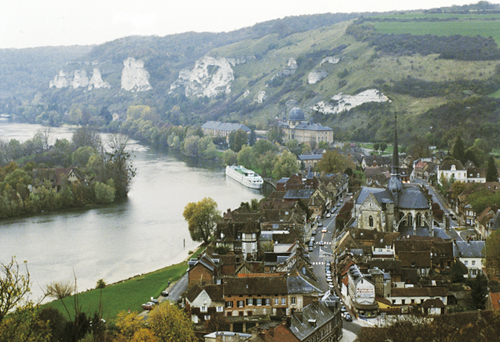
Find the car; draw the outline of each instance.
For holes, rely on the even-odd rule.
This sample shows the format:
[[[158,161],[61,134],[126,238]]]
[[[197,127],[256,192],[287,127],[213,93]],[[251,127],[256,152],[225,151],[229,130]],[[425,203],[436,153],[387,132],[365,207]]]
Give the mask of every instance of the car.
[[[322,222],[318,222],[318,227],[322,227],[323,225],[323,223]]]
[[[337,203],[336,205],[337,207],[341,207],[342,205],[342,203]]]
[[[316,233],[316,230],[313,230],[312,233],[312,235],[316,235],[317,231]]]
[[[326,218],[330,218],[331,217],[331,213],[327,212],[329,213],[326,213]]]
[[[331,277],[331,272],[332,271],[328,270],[326,272],[327,277]]]
[[[342,305],[341,310],[342,313],[347,312],[347,310],[345,306],[346,305]]]
[[[341,202],[342,204],[343,200],[342,197],[341,199],[340,197],[339,202]]]
[[[167,291],[163,291],[162,290],[161,295],[165,297],[169,296],[169,292]]]
[[[319,241],[318,244],[319,246],[323,246],[324,245],[324,241]]]
[[[326,278],[327,282],[332,282],[332,278],[330,277],[328,277]]]
[[[153,302],[149,302],[142,304],[142,308],[145,310],[152,310],[154,307],[155,303]]]
[[[326,227],[322,229],[321,232],[322,233],[327,233],[328,232]]]
[[[344,316],[344,319],[349,322],[352,322],[352,316],[348,313],[347,312]]]
[[[150,298],[150,302],[152,302],[156,305],[160,302],[156,299],[152,297]]]
[[[314,243],[315,239],[315,238],[316,237],[312,236],[311,235],[310,242]]]
[[[309,252],[312,252],[313,250],[313,246],[309,246],[308,249]]]

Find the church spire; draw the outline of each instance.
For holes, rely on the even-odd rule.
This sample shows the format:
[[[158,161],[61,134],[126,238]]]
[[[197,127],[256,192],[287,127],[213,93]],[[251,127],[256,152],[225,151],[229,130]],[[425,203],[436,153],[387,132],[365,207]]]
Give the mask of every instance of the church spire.
[[[395,123],[394,132],[395,136],[393,150],[393,158],[391,172],[391,177],[388,184],[388,189],[392,194],[397,207],[399,203],[399,195],[403,188],[403,185],[400,177],[399,168],[399,154],[398,150],[397,131],[397,112],[395,115]]]

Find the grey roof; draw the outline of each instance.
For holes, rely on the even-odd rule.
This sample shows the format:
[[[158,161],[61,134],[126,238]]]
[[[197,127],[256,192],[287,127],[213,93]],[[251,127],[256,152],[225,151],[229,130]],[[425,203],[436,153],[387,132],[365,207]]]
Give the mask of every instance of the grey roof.
[[[399,229],[401,236],[407,235],[414,236],[412,235],[419,236],[423,236],[427,237],[430,236],[430,233],[428,228],[424,227],[417,227],[416,230],[415,235],[413,232],[413,227],[407,226],[400,226]]]
[[[452,238],[447,234],[445,229],[435,227],[434,230],[434,236],[440,238],[442,238],[444,240],[451,240]]]
[[[302,277],[301,275],[297,276],[291,276],[287,277],[287,284],[288,294],[297,294],[314,293],[318,293],[323,292],[316,285]]]
[[[320,124],[310,123],[306,121],[304,121],[300,123],[293,129],[309,130],[312,131],[333,131],[333,129],[329,127],[326,127]]]
[[[484,258],[485,256],[484,250],[485,246],[485,241],[469,241],[471,242],[463,241],[456,241],[456,244],[454,244],[454,257],[473,258]]]
[[[245,125],[237,123],[227,123],[215,121],[209,121],[207,122],[200,127],[203,129],[212,129],[224,131],[229,131],[242,130],[248,133],[251,132],[250,128],[249,128]]]
[[[307,155],[300,155],[299,154],[298,159],[302,161],[303,160],[321,160],[323,156],[322,154],[309,154]]]
[[[308,199],[312,196],[315,191],[314,189],[295,189],[291,190],[288,190],[284,196],[283,199]]]
[[[301,121],[305,119],[305,115],[302,109],[297,107],[295,107],[290,111],[289,116],[289,120],[297,121]]]
[[[376,188],[362,187],[362,188],[358,197],[357,196],[356,204],[362,204],[366,199],[370,193],[374,193],[374,194],[382,192],[385,192],[386,189],[380,188]]]
[[[428,198],[427,198],[419,187],[406,187],[408,188],[403,188],[400,195],[398,207],[405,209],[428,209],[430,206]]]
[[[303,308],[302,312],[294,313],[291,318],[291,324],[290,329],[297,338],[302,341],[312,334],[317,330],[321,329],[327,322],[331,321],[334,317],[333,313],[324,302],[320,301],[318,302],[314,302]]]

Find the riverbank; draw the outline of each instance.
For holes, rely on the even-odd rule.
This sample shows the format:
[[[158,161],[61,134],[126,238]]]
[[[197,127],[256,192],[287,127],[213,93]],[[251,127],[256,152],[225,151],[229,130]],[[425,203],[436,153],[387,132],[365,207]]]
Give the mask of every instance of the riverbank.
[[[188,267],[188,262],[190,258],[196,257],[205,250],[205,246],[199,246],[195,252],[191,254],[181,263],[171,265],[161,269],[152,272],[139,275],[107,285],[104,289],[94,289],[79,293],[77,296],[71,296],[61,300],[57,300],[43,305],[40,307],[52,307],[57,309],[66,317],[68,309],[70,315],[74,318],[75,310],[75,306],[80,307],[88,316],[102,308],[102,317],[107,321],[114,321],[117,315],[121,311],[142,311],[142,304],[149,301],[151,297],[157,298],[163,290],[167,288],[169,281],[172,283],[180,279],[185,273]]]

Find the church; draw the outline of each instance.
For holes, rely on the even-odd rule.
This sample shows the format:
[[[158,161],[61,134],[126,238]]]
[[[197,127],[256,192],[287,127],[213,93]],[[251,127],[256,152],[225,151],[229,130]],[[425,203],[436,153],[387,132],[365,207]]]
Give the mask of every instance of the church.
[[[383,232],[399,232],[403,235],[433,236],[433,224],[432,197],[428,194],[427,190],[416,184],[404,184],[401,178],[399,166],[399,157],[397,135],[397,127],[395,129],[395,136],[390,179],[386,188],[378,188],[362,187],[355,201],[354,210],[354,217],[356,218],[357,228],[377,230]],[[397,119],[395,124],[397,126]]]

